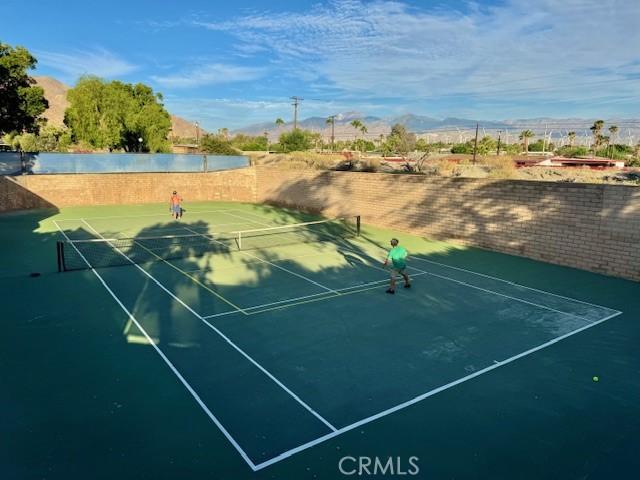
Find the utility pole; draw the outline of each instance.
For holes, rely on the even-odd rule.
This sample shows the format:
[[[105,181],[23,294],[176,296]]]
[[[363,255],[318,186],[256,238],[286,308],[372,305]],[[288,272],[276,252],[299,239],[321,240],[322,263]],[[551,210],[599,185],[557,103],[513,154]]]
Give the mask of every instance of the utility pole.
[[[196,120],[195,124],[196,134],[196,146],[199,146],[199,124]]]
[[[297,116],[298,106],[300,101],[304,100],[305,99],[295,96],[291,96],[293,97],[289,97],[293,100],[292,106],[294,107],[294,130],[297,130]]]
[[[477,123],[476,127],[475,138],[474,147],[473,158],[473,162],[475,165],[476,161],[477,150],[478,138],[479,124]]]
[[[497,152],[497,156],[501,155],[500,154],[501,140],[501,136],[502,130],[498,130],[498,135]]]

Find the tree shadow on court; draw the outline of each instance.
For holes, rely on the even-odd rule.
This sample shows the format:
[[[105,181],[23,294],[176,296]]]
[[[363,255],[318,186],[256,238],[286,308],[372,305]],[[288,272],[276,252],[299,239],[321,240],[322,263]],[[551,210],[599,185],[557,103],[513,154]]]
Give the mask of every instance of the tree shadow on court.
[[[536,282],[545,283],[544,273],[547,269],[568,274],[573,271],[547,265],[543,266],[538,261],[591,270],[599,273],[634,275],[640,268],[640,256],[617,257],[612,252],[629,250],[628,245],[640,242],[640,214],[634,203],[637,196],[635,187],[622,187],[583,184],[454,178],[427,178],[421,175],[398,175],[324,172],[319,175],[314,172],[286,180],[274,187],[267,187],[259,193],[266,204],[286,205],[330,217],[345,214],[360,214],[365,225],[375,225],[390,231],[391,235],[402,237],[403,232],[435,240],[455,243],[434,248],[423,245],[412,253],[428,256],[431,260],[482,269],[486,272],[521,279],[532,271],[539,272]],[[374,234],[368,239],[382,249],[388,249],[387,239]],[[572,282],[554,275],[560,289],[565,292]]]
[[[240,357],[200,317],[234,310],[214,294],[218,294],[245,308],[255,294],[255,303],[265,303],[263,291],[274,285],[283,299],[294,295],[293,289],[307,280],[279,281],[288,275],[281,267],[322,283],[341,280],[362,262],[381,261],[389,230],[425,232],[422,218],[411,219],[411,212],[431,204],[443,209],[448,205],[436,192],[424,192],[420,203],[386,206],[387,192],[370,194],[380,211],[365,211],[361,200],[329,201],[326,210],[318,207],[328,186],[309,185],[313,203],[310,213],[258,204],[251,209],[268,225],[316,220],[321,213],[328,217],[361,214],[365,223],[390,223],[387,231],[365,229],[361,240],[338,241],[335,250],[343,254],[344,263],[324,264],[322,258],[329,242],[321,235],[310,234],[305,248],[321,257],[317,263],[295,258],[293,247],[250,249],[245,256],[232,247],[203,250],[194,244],[176,244],[168,262],[140,254],[141,268],[129,266],[97,268],[101,277],[149,335],[148,339],[103,289],[89,270],[46,276],[46,288],[18,292],[25,287],[9,289],[30,313],[24,320],[33,322],[28,341],[39,348],[25,347],[22,341],[4,351],[15,361],[6,364],[17,372],[24,368],[24,356],[36,359],[29,371],[43,386],[23,385],[39,399],[47,398],[49,415],[35,414],[39,424],[55,425],[55,432],[42,432],[44,457],[23,459],[34,468],[45,470],[52,459],[80,458],[88,470],[100,458],[113,473],[134,472],[141,454],[163,452],[180,466],[191,465],[193,451],[206,450],[193,470],[202,473],[225,470],[245,473],[246,468],[208,420],[193,405],[193,400],[153,351],[149,341],[167,352],[178,370],[195,385],[203,400],[215,413],[224,416],[232,403],[258,411],[268,399],[256,393],[256,386],[264,375]],[[382,284],[379,296],[363,295],[313,308],[264,317],[221,316],[209,320],[210,325],[243,330],[240,338],[251,347],[250,354],[270,360],[296,353],[293,339],[309,360],[323,366],[323,378],[313,378],[301,368],[309,367],[303,362],[291,365],[288,380],[300,375],[304,398],[319,406],[343,395],[347,399],[367,398],[361,368],[384,358],[403,357],[405,370],[385,371],[390,378],[403,377],[415,382],[416,368],[399,343],[388,341],[400,332],[402,341],[422,341],[430,334],[445,347],[426,351],[445,360],[465,350],[464,335],[452,335],[453,325],[442,325],[409,339],[392,314],[408,309],[425,316],[434,310],[451,312],[467,301],[469,318],[474,314],[470,299],[440,296],[418,286],[409,305],[384,296]],[[443,248],[418,254],[425,258],[514,279],[527,276],[528,283],[563,285],[565,289],[614,284],[624,288],[624,303],[635,297],[627,282],[598,278],[593,275],[477,249]],[[474,193],[478,199],[459,208],[476,208],[470,215],[477,231],[466,233],[463,239],[478,241],[493,232],[490,222],[521,222],[511,205],[495,205],[489,187]],[[133,240],[150,248],[147,238],[176,234],[176,228],[185,228],[206,236],[219,234],[214,223],[184,218],[183,222],[157,222],[139,231]],[[53,246],[58,234],[35,232],[48,213],[29,218],[28,236],[33,245],[44,239],[51,273],[55,267]],[[69,422],[81,411],[100,434],[98,446],[89,446],[86,426]],[[290,204],[302,208],[305,180],[298,180],[294,188],[280,192]],[[635,330],[627,337],[613,329],[619,341],[609,355],[632,366],[631,356],[619,351],[624,339],[638,337]],[[221,418],[223,425],[234,425],[234,432],[255,432],[251,419]],[[97,238],[86,226],[66,223],[71,239]],[[450,418],[451,410],[464,411],[465,399],[450,398],[441,418]],[[22,431],[39,405],[25,397]],[[135,460],[122,460],[119,450],[109,453],[114,444],[138,453]],[[454,227],[444,218],[431,218],[444,237]],[[300,425],[286,416],[276,422],[283,433]],[[22,459],[33,442],[17,429]],[[57,323],[55,327],[35,318],[47,308]],[[329,393],[314,389],[318,379],[334,386]],[[304,466],[294,458],[287,464],[304,470],[309,458],[303,455]],[[542,205],[554,212],[556,199],[548,196]],[[170,440],[156,423],[174,428]],[[333,369],[325,359],[340,358],[340,367]],[[506,398],[509,389],[498,383],[494,388]],[[341,191],[358,196],[357,190],[341,184]],[[20,338],[26,330],[17,329],[6,338]],[[333,412],[356,408],[347,401]],[[409,418],[416,424],[425,420],[414,412]],[[164,461],[150,468],[166,473]],[[220,394],[226,390],[236,393],[231,401]],[[99,232],[106,236],[118,235],[114,228]],[[381,334],[380,325],[390,325],[389,335]],[[489,202],[490,214],[481,209],[481,201]],[[171,447],[166,451],[159,447],[160,439]],[[376,384],[380,384],[381,370],[375,372]],[[271,333],[263,324],[271,321]],[[551,374],[542,380],[554,382]],[[544,403],[554,413],[556,406]],[[371,252],[382,252],[379,259]]]

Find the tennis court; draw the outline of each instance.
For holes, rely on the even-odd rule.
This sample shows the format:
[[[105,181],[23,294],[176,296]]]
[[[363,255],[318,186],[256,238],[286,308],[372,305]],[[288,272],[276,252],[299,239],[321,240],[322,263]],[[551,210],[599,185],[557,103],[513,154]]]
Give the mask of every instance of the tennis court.
[[[36,460],[15,470],[25,478],[49,466],[51,479],[95,465],[105,476],[146,471],[152,479],[183,472],[187,477],[230,478],[343,478],[337,466],[342,457],[420,458],[420,478],[463,477],[513,472],[515,478],[550,476],[573,478],[637,465],[640,385],[636,283],[376,228],[360,222],[359,213],[333,220],[263,205],[211,202],[189,205],[180,222],[171,219],[164,205],[85,207],[7,215],[1,219],[9,241],[2,281],[7,308],[19,321],[9,324],[5,366],[16,385],[20,419],[40,433],[21,433],[18,438]],[[398,287],[396,295],[385,295],[389,273],[382,265],[390,238],[397,236],[410,253],[411,290]],[[27,279],[26,271],[43,273]]]

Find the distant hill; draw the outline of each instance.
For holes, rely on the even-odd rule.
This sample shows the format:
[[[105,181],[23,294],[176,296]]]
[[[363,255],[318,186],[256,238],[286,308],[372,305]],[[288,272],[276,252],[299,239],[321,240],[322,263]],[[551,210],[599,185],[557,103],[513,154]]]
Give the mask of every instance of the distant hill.
[[[37,85],[43,88],[45,96],[49,104],[49,108],[41,115],[48,120],[48,124],[58,127],[64,126],[64,113],[69,105],[67,98],[67,93],[70,87],[53,78],[44,76],[34,76]]]
[[[67,99],[67,93],[70,87],[59,81],[51,77],[43,76],[35,76],[36,84],[43,88],[45,97],[49,103],[49,108],[41,115],[48,120],[48,124],[58,127],[64,127],[64,112],[69,107],[69,103]],[[194,122],[190,122],[178,116],[171,115],[172,128],[171,137],[186,138],[196,137],[196,130]],[[200,136],[207,132],[200,128]]]
[[[171,129],[170,136],[172,138],[196,138],[196,129],[195,122],[191,122],[181,117],[175,115],[171,115],[172,131]],[[202,137],[201,136],[207,133],[202,127],[198,127],[198,136]]]

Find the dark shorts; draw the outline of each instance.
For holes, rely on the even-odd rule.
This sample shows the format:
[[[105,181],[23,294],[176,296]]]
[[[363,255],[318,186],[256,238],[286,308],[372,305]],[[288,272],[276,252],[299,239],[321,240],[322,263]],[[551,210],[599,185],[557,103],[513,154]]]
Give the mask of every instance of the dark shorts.
[[[405,273],[406,267],[407,266],[399,268],[401,267],[392,266],[390,270],[390,275],[393,277],[399,274],[401,275]]]
[[[179,215],[181,212],[181,207],[178,203],[178,205],[172,205],[172,213]]]

